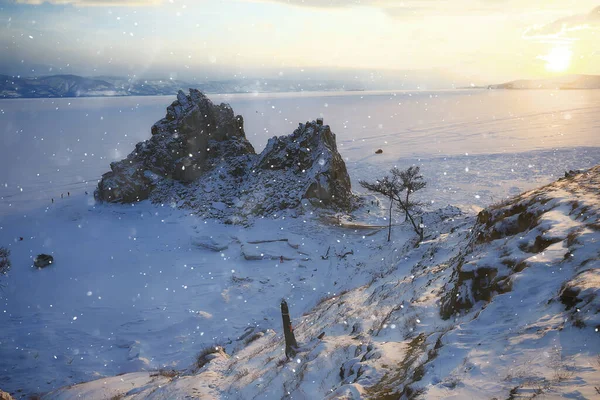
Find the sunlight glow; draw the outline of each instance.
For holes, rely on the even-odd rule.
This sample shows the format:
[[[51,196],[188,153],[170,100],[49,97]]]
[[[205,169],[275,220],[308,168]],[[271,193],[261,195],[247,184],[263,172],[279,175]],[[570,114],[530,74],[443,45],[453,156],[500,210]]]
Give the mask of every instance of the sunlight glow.
[[[555,47],[550,50],[549,54],[542,56],[537,57],[547,62],[545,66],[548,71],[555,72],[563,72],[567,70],[570,66],[573,53],[570,48],[564,47]]]

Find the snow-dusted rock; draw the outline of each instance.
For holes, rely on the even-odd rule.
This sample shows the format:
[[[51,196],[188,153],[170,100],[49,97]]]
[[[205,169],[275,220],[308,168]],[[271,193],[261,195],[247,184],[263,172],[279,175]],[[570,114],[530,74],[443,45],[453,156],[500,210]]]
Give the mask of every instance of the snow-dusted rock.
[[[309,122],[302,124],[289,136],[274,137],[269,140],[265,149],[259,157],[256,167],[261,169],[272,170],[282,170],[291,171],[297,176],[304,176],[305,185],[302,189],[302,198],[315,199],[328,204],[332,203],[341,206],[348,206],[350,202],[351,185],[344,161],[338,152],[335,137],[329,126],[316,122]]]
[[[600,165],[589,170],[569,176],[539,189],[524,193],[514,198],[488,208],[480,212],[468,243],[463,252],[456,259],[451,287],[442,298],[441,315],[446,318],[471,309],[479,302],[487,303],[496,295],[512,291],[516,276],[526,269],[560,264],[563,271],[570,267],[581,275],[564,284],[559,298],[564,304],[571,307],[582,302],[579,308],[592,304],[591,309],[596,307],[599,281],[594,273],[586,271],[597,266],[597,260],[587,252],[584,243],[590,248],[596,245],[596,234],[599,215],[597,196],[600,179]],[[585,317],[599,325],[600,320],[586,311]]]
[[[199,91],[191,89],[189,95],[179,92],[177,99],[167,110],[167,116],[152,126],[152,139],[137,144],[135,150],[123,161],[111,163],[111,172],[104,174],[95,193],[97,200],[128,203],[147,199],[193,209],[208,217],[222,218],[231,223],[243,223],[255,215],[274,215],[282,210],[298,208],[304,199],[318,205],[347,209],[352,205],[351,183],[344,161],[337,150],[335,136],[329,126],[314,121],[301,124],[291,135],[271,138],[261,154],[257,155],[245,136],[242,116],[235,116],[230,106],[223,104],[216,106]]]
[[[34,260],[34,266],[38,268],[44,268],[50,265],[54,262],[53,256],[46,254],[39,254]]]
[[[158,177],[189,183],[199,177],[204,171],[213,167],[216,160],[256,153],[245,136],[242,116],[235,116],[230,106],[226,104],[214,105],[207,97],[197,90],[191,88],[188,96],[180,90],[176,99],[167,109],[167,116],[152,126],[152,137],[148,140],[137,144],[135,150],[123,161],[111,163],[111,172],[104,174],[95,193],[96,198],[103,201],[128,203],[146,199],[159,182]]]
[[[222,251],[228,248],[231,239],[225,236],[215,235],[217,236],[202,236],[192,239],[192,244],[195,246],[207,249],[214,251]]]
[[[600,329],[600,270],[593,268],[580,273],[575,277],[564,284],[560,294],[560,299],[567,309],[571,310],[573,321],[579,326],[590,326]]]

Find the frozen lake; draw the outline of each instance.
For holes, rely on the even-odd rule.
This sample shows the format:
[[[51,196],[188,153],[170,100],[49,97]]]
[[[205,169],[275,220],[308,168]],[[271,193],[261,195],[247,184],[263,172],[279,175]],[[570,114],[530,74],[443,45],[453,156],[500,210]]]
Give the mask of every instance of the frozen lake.
[[[247,326],[271,327],[280,325],[278,302],[284,296],[298,314],[311,308],[318,299],[332,291],[355,287],[370,279],[366,266],[351,272],[321,259],[331,244],[339,252],[346,245],[362,249],[353,262],[368,262],[381,251],[368,246],[374,238],[355,234],[342,235],[332,227],[303,223],[302,219],[262,220],[250,229],[195,219],[183,211],[142,203],[135,206],[96,205],[91,195],[101,174],[109,170],[110,162],[126,157],[137,142],[149,138],[151,125],[162,117],[175,96],[163,97],[58,99],[46,100],[0,100],[0,246],[10,247],[13,268],[0,282],[0,388],[25,393],[44,392],[65,385],[123,372],[164,367],[187,368],[200,347],[241,334]],[[228,101],[236,113],[244,116],[246,134],[259,152],[270,136],[290,134],[299,123],[322,116],[336,134],[340,151],[345,160],[356,191],[360,189],[357,180],[378,178],[393,166],[419,165],[429,185],[423,195],[434,207],[449,204],[484,206],[512,194],[550,182],[572,168],[585,168],[600,163],[600,91],[464,91],[375,93],[371,92],[210,96],[215,102]],[[308,263],[293,261],[280,265],[274,260],[246,261],[240,251],[250,240],[275,238],[294,239],[311,259]],[[219,234],[231,239],[229,248],[218,253],[193,246],[191,237]],[[43,251],[55,255],[56,266],[38,271],[30,267],[32,257]],[[398,228],[393,239],[402,245],[407,236]],[[289,251],[288,244],[273,251]]]
[[[322,116],[336,134],[340,151],[346,160],[352,180],[371,178],[395,165],[422,164],[423,171],[434,185],[451,189],[446,194],[438,193],[438,201],[464,203],[473,198],[478,205],[485,205],[504,193],[548,181],[566,169],[589,166],[600,161],[599,150],[589,148],[600,146],[600,91],[503,91],[455,90],[430,92],[372,92],[211,95],[213,102],[230,102],[236,114],[244,116],[246,134],[257,150],[261,151],[270,136],[290,134],[299,123]],[[150,126],[165,115],[165,108],[174,100],[174,96],[147,97],[0,100],[0,215],[38,207],[68,192],[92,192],[101,174],[109,170],[109,162],[124,158],[137,142],[150,138]],[[463,189],[470,184],[469,197],[463,198],[448,194]],[[385,151],[381,156],[373,154],[379,147]],[[490,188],[490,175],[497,184]]]

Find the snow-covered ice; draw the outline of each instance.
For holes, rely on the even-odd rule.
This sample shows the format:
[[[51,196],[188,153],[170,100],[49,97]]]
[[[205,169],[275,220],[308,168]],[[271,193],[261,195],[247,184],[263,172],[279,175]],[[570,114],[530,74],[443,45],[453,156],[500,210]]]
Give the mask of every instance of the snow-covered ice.
[[[511,362],[542,371],[551,367],[535,358],[560,342],[574,354],[573,337],[598,350],[594,333],[564,334],[553,331],[541,345],[525,335],[535,325],[538,332],[560,323],[557,308],[540,323],[541,304],[531,308],[529,319],[514,318],[509,312],[522,313],[519,302],[528,300],[536,280],[532,268],[515,282],[529,294],[501,303],[492,303],[473,321],[442,322],[437,313],[436,293],[450,277],[445,267],[467,236],[474,220],[468,212],[555,180],[567,170],[590,167],[600,162],[600,143],[597,135],[600,100],[599,91],[537,92],[491,92],[455,91],[445,92],[304,95],[210,96],[231,103],[235,112],[244,115],[247,135],[259,152],[269,136],[291,133],[297,123],[323,116],[337,136],[339,152],[344,156],[356,192],[359,179],[374,180],[394,166],[419,165],[429,185],[422,197],[431,204],[430,209],[459,204],[466,214],[442,217],[432,214],[428,227],[437,231],[430,243],[412,251],[412,233],[399,216],[394,221],[393,244],[385,244],[385,233],[370,227],[387,226],[385,204],[368,203],[357,215],[325,220],[307,206],[296,218],[259,218],[249,228],[198,219],[191,211],[143,202],[133,205],[96,204],[92,195],[96,182],[112,161],[123,158],[138,141],[148,138],[150,125],[161,117],[172,97],[144,98],[25,100],[0,101],[0,125],[3,143],[0,154],[0,243],[11,250],[12,270],[0,280],[0,388],[11,392],[42,393],[67,385],[132,371],[167,369],[187,370],[202,347],[217,344],[239,351],[241,369],[226,377],[231,360],[220,359],[203,375],[207,382],[226,385],[243,397],[262,393],[281,397],[284,386],[299,396],[323,395],[322,388],[335,388],[337,394],[365,392],[366,382],[352,384],[359,377],[381,378],[386,365],[405,360],[412,348],[430,349],[446,331],[434,370],[423,371],[432,398],[505,394],[507,385],[524,386],[510,369]],[[296,369],[293,364],[272,368],[281,357],[279,299],[287,298],[300,340],[308,346]],[[106,379],[112,397],[123,383],[136,388],[159,385],[170,380],[148,372]],[[189,392],[198,382],[191,375],[170,385],[172,392],[156,392],[157,397]],[[493,382],[484,366],[493,357],[501,362],[493,372],[503,369],[507,384]],[[39,271],[30,266],[38,253],[53,254],[56,263]],[[370,329],[378,331],[373,345],[358,343],[347,334],[362,335]],[[570,230],[569,220],[547,212],[548,226]],[[565,255],[559,249],[549,248],[535,269]],[[248,346],[238,339],[249,328],[264,335]],[[496,336],[488,329],[511,329],[519,323],[519,336]],[[594,353],[577,353],[583,364],[593,362]],[[427,360],[419,350],[410,365]],[[197,390],[218,395],[208,383]],[[334,301],[342,292],[348,291],[342,306]],[[325,341],[313,339],[326,329]],[[382,293],[392,296],[387,302],[376,296]],[[293,378],[300,370],[305,377],[299,382]],[[593,291],[575,280],[572,286]],[[342,227],[325,221],[346,221]]]

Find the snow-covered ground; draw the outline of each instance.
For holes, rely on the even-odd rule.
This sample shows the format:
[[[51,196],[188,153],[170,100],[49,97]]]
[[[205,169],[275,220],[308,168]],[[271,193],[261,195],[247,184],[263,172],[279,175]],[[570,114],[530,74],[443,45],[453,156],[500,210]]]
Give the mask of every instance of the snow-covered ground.
[[[369,248],[371,230],[347,233],[314,220],[309,211],[303,218],[260,220],[250,228],[226,226],[215,221],[203,221],[180,210],[143,203],[134,206],[94,205],[91,197],[79,194],[57,201],[54,205],[21,216],[4,218],[2,228],[3,242],[9,245],[13,266],[8,276],[3,278],[2,349],[2,387],[41,391],[106,375],[165,366],[180,368],[190,365],[199,349],[208,344],[223,342],[242,334],[247,326],[274,327],[279,325],[279,299],[286,297],[296,313],[308,311],[319,297],[353,287],[371,279],[369,268],[358,268],[355,263],[367,264],[374,251]],[[39,271],[30,267],[35,252],[52,253],[55,259],[53,266]],[[338,262],[336,255],[354,249],[353,265]],[[15,233],[24,238],[21,242],[8,236]],[[330,245],[330,260],[322,260]]]
[[[295,356],[286,361],[281,329],[256,329],[250,335],[213,352],[208,363],[200,368],[154,371],[106,378],[49,393],[49,399],[103,398],[152,399],[175,398],[278,398],[303,399],[414,398],[420,396],[433,399],[496,398],[526,399],[537,398],[595,398],[600,390],[600,292],[598,242],[600,238],[599,201],[600,169],[599,165],[591,171],[568,178],[497,205],[475,218],[450,207],[424,216],[430,235],[418,248],[397,243],[385,244],[381,233],[374,236],[379,246],[380,259],[373,257],[364,268],[379,270],[372,280],[352,290],[322,299],[313,310],[294,319],[299,348]]]
[[[0,244],[11,249],[12,270],[0,279],[0,388],[11,392],[42,393],[67,385],[124,372],[170,368],[184,370],[192,365],[195,355],[207,345],[220,344],[250,360],[260,349],[262,360],[281,358],[279,299],[286,297],[303,343],[313,343],[314,364],[300,362],[301,369],[316,382],[313,388],[306,377],[299,386],[306,397],[340,384],[340,359],[351,360],[346,334],[322,343],[310,340],[326,327],[326,339],[365,319],[367,326],[376,306],[365,300],[349,302],[351,308],[362,306],[353,321],[335,321],[335,313],[317,310],[319,316],[305,323],[303,318],[320,300],[359,286],[347,296],[368,298],[378,286],[411,284],[409,291],[390,300],[394,305],[407,304],[424,323],[395,322],[396,330],[381,331],[382,353],[395,363],[410,343],[399,338],[418,338],[417,332],[443,332],[447,324],[438,318],[435,296],[412,305],[424,294],[413,284],[415,263],[430,256],[429,266],[441,265],[455,255],[473,223],[468,211],[474,206],[482,207],[561,177],[567,169],[588,168],[600,162],[599,122],[600,92],[493,92],[455,91],[451,92],[302,95],[211,96],[215,101],[226,100],[244,117],[248,137],[259,151],[269,136],[288,134],[301,122],[323,115],[337,135],[338,147],[345,160],[356,191],[358,179],[376,179],[392,166],[420,165],[429,185],[422,198],[432,203],[431,209],[455,203],[468,213],[444,221],[434,214],[429,228],[436,232],[429,245],[410,251],[412,234],[406,226],[395,226],[392,245],[384,242],[385,233],[370,226],[386,225],[385,210],[370,202],[352,218],[369,226],[337,227],[308,208],[297,218],[258,219],[250,228],[200,220],[188,211],[143,202],[132,206],[95,204],[92,194],[97,179],[113,160],[124,157],[137,141],[149,137],[149,126],[161,117],[171,98],[20,100],[0,102],[0,127],[3,143],[0,153]],[[451,343],[437,359],[441,371],[431,376],[431,396],[448,397],[435,380],[446,380],[466,357],[465,348],[477,345],[490,331],[472,329],[462,333],[456,329],[444,339]],[[283,397],[284,378],[295,374],[294,368],[286,366],[271,386],[262,381],[250,382],[252,363],[236,371],[238,383],[249,387],[240,397],[262,393]],[[238,339],[251,326],[258,332],[271,328],[258,342],[245,349]],[[31,268],[32,257],[43,252],[54,254],[55,264],[41,271]],[[480,396],[472,382],[460,395]],[[486,393],[504,393],[504,385],[480,389]],[[338,376],[317,377],[320,370],[329,368]],[[256,367],[256,373],[272,373],[272,369]],[[369,349],[365,348],[356,350],[358,359]],[[343,379],[353,374],[349,363]],[[439,282],[450,277],[448,268]],[[432,277],[420,272],[425,283]],[[463,367],[472,371],[470,360]]]

